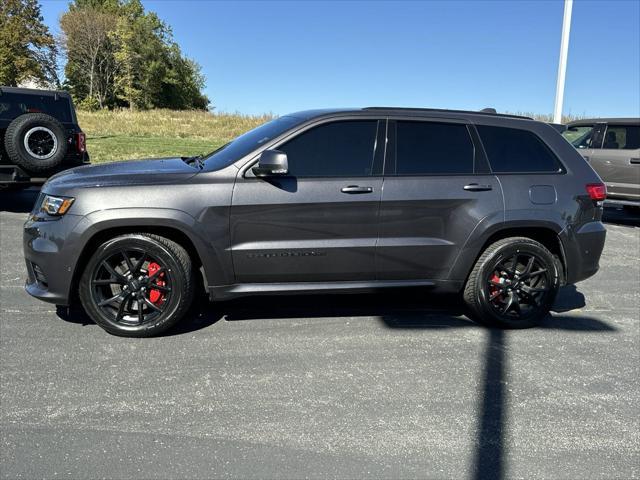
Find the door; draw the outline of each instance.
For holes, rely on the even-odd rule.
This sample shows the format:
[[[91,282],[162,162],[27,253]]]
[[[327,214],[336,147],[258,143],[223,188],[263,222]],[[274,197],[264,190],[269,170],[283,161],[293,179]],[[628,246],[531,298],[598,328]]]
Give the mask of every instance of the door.
[[[289,175],[257,178],[249,170],[238,177],[233,194],[230,225],[231,245],[236,281],[242,283],[372,280],[375,276],[375,248],[382,181],[383,142],[376,139],[383,138],[385,122],[374,119],[332,121],[312,126],[279,144],[271,147],[288,154]]]
[[[591,163],[593,167],[607,185],[608,197],[634,200],[640,200],[640,125],[626,124],[608,124],[604,136],[604,140],[600,149],[594,149],[591,154]]]
[[[483,219],[503,218],[504,212],[501,188],[495,177],[489,173],[485,156],[480,148],[477,152],[471,136],[477,136],[474,129],[463,122],[419,121],[398,120],[389,122],[389,144],[385,166],[385,178],[380,214],[380,236],[376,253],[378,279],[446,279],[461,249],[474,230]]]

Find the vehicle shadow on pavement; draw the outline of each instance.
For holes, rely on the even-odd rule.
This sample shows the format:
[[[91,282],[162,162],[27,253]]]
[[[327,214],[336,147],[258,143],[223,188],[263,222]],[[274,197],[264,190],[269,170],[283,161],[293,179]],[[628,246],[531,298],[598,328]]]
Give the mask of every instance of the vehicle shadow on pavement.
[[[385,326],[392,329],[446,329],[469,328],[485,329],[487,333],[484,356],[481,404],[478,416],[478,426],[472,471],[474,479],[501,479],[505,477],[506,392],[505,387],[508,353],[507,343],[508,331],[483,327],[467,319],[461,306],[459,296],[448,297],[424,295],[423,291],[400,291],[374,295],[285,297],[273,297],[256,299],[252,302],[224,302],[218,315],[230,321],[275,318],[306,318],[368,316],[378,317]],[[596,318],[580,315],[563,315],[562,313],[585,307],[585,297],[572,284],[561,288],[553,309],[554,315],[549,315],[537,329],[579,332],[615,332],[615,327]]]
[[[221,320],[234,321],[267,319],[345,317],[361,316],[378,318],[388,329],[447,329],[468,328],[485,329],[487,333],[484,356],[481,404],[479,412],[476,445],[472,469],[474,479],[503,479],[504,475],[506,409],[505,374],[508,362],[507,331],[483,327],[467,319],[462,308],[459,296],[425,295],[423,290],[408,289],[377,294],[288,296],[254,297],[210,304],[206,298],[198,298],[189,316],[178,326],[167,332],[167,336],[179,335],[206,328]],[[555,314],[547,317],[537,329],[579,332],[614,332],[616,328],[598,319],[581,315],[562,315]],[[562,313],[585,306],[584,296],[572,284],[560,289],[553,311]],[[84,313],[75,309],[59,309],[58,316],[66,321],[87,325],[93,323]]]
[[[476,449],[473,470],[474,479],[494,479],[498,480],[504,478],[505,433],[506,417],[505,373],[508,362],[506,343],[508,331],[490,328],[485,348],[482,404],[479,415],[479,424],[476,442]],[[616,328],[595,318],[570,315],[572,316],[550,316],[537,328],[580,332],[614,332]]]
[[[488,333],[484,356],[484,370],[482,382],[482,404],[479,415],[479,424],[476,442],[476,449],[473,467],[473,479],[504,479],[504,460],[505,448],[504,444],[506,417],[505,419],[506,399],[504,388],[506,366],[508,361],[506,343],[508,331],[497,329],[487,329]],[[440,313],[431,313],[424,312],[408,316],[400,314],[381,318],[389,328],[446,328],[467,327],[475,325],[453,317],[446,318]],[[537,329],[582,332],[614,332],[616,328],[598,319],[580,315],[549,315]],[[578,291],[574,285],[567,285],[560,290],[553,311],[561,313],[584,307],[585,303],[584,295]]]

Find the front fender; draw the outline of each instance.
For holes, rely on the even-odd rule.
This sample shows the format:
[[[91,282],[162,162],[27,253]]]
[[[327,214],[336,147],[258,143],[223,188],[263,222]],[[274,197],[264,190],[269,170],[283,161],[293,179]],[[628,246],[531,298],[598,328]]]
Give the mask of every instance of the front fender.
[[[164,208],[116,208],[95,211],[83,217],[81,221],[75,226],[71,236],[74,240],[74,249],[78,252],[84,252],[87,247],[96,236],[113,229],[123,229],[129,232],[162,229],[173,229],[183,234],[189,239],[198,255],[204,269],[207,282],[211,284],[222,284],[233,283],[233,270],[230,251],[224,246],[225,237],[229,228],[225,225],[220,225],[218,230],[223,233],[214,239],[207,235],[205,228],[197,219],[181,210]],[[222,243],[221,248],[215,248],[213,241]],[[83,257],[78,254],[75,259]],[[77,263],[73,269],[78,268]]]

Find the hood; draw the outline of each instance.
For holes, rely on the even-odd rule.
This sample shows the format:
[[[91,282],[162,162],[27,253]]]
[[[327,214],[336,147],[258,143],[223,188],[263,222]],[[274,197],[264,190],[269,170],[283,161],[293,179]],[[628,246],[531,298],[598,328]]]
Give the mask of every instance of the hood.
[[[148,185],[173,183],[186,180],[201,171],[198,167],[185,163],[180,157],[172,158],[150,159],[115,162],[77,167],[59,173],[51,177],[42,189],[48,192],[59,189],[100,187],[105,186]]]

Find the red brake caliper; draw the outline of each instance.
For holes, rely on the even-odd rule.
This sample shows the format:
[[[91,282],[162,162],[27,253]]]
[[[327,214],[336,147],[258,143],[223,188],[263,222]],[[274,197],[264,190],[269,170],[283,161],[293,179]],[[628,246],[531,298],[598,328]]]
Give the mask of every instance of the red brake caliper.
[[[503,283],[503,278],[499,277],[495,272],[491,278],[491,281],[497,283]],[[491,285],[490,288],[490,296],[492,296],[501,289],[495,285]],[[498,300],[502,301],[504,300],[503,295],[500,295],[493,300]]]
[[[164,301],[164,294],[156,289],[150,289],[149,294],[149,299],[153,304],[157,305],[161,305]],[[157,273],[157,271],[161,269],[160,265],[152,261],[148,266],[148,276],[150,277]],[[165,276],[164,272],[159,274],[154,283],[159,286],[165,286],[164,276]]]

